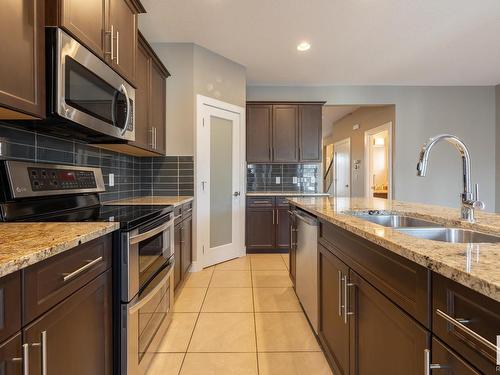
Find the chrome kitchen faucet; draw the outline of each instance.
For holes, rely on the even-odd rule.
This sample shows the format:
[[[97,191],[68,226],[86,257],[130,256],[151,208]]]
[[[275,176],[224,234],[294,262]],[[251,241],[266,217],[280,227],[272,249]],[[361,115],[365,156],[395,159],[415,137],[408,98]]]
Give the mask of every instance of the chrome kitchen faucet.
[[[446,141],[454,145],[461,155],[463,172],[463,191],[461,195],[461,218],[471,223],[475,222],[474,210],[477,209],[483,210],[485,206],[484,202],[478,200],[478,184],[475,184],[475,189],[474,193],[472,192],[471,173],[471,163],[469,150],[462,140],[453,135],[447,134],[442,134],[429,139],[427,143],[423,145],[421,149],[417,166],[417,175],[425,178],[427,171],[428,160],[430,152],[434,145],[442,141]]]

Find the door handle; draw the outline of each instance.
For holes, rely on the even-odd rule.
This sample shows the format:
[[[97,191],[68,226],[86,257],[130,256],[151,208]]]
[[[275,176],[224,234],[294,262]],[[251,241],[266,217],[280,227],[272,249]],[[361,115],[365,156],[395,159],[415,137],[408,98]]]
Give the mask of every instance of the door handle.
[[[234,197],[236,197],[240,196],[240,192],[238,191],[237,191],[233,193]]]
[[[342,271],[338,270],[338,316],[341,317],[342,315],[342,307],[343,309],[342,300],[342,288],[343,278]]]
[[[110,35],[110,52],[105,52],[105,54],[110,55],[111,61],[113,61],[115,57],[114,54],[114,27],[112,24],[111,27],[110,31],[106,31],[105,33]]]
[[[274,226],[275,222],[275,211],[273,208],[272,213],[272,223]]]
[[[276,223],[278,226],[279,222],[279,213],[277,209],[276,210]]]
[[[119,64],[119,32],[117,29],[116,34],[116,62],[118,66]]]
[[[431,364],[430,359],[430,355],[431,353],[429,349],[424,349],[424,375],[431,375],[431,370],[438,369],[446,369],[448,366],[437,364]]]

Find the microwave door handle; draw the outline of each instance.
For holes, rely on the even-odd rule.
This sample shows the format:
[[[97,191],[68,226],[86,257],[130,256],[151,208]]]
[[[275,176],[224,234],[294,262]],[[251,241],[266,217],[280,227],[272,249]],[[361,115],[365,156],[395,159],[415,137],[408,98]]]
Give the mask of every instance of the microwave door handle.
[[[129,314],[133,314],[140,310],[143,307],[158,293],[165,284],[168,279],[170,278],[174,268],[171,264],[169,271],[168,271],[151,291],[149,291],[147,295],[141,298],[134,304],[129,308]]]
[[[174,224],[174,220],[170,220],[170,221],[152,229],[144,233],[143,233],[130,237],[129,242],[132,245],[139,243],[156,235],[164,231],[170,227]]]
[[[122,130],[121,135],[123,136],[125,133],[127,131],[131,113],[131,106],[130,101],[126,87],[122,84],[119,90],[125,95],[126,101],[127,114],[126,117],[125,124]]]

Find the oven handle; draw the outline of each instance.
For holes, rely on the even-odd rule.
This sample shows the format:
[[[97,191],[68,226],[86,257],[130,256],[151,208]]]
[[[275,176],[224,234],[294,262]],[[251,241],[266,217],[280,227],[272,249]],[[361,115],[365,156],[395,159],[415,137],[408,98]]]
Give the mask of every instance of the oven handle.
[[[166,230],[170,227],[174,225],[174,220],[172,219],[167,222],[159,226],[144,233],[143,233],[130,237],[129,241],[130,245],[133,245],[139,243],[160,233]]]
[[[137,312],[149,302],[161,289],[165,285],[166,281],[170,278],[174,269],[173,265],[174,263],[173,261],[169,266],[169,271],[162,278],[152,290],[145,296],[141,298],[133,305],[129,309],[129,314],[133,314]]]

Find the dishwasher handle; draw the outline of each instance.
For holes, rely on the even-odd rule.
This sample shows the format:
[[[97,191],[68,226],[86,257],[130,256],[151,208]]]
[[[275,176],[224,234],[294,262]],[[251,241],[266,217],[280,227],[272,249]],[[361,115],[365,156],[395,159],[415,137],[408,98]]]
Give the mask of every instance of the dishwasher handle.
[[[309,225],[314,226],[318,226],[319,224],[319,222],[317,218],[302,211],[295,211],[295,217],[300,220],[304,222]]]

